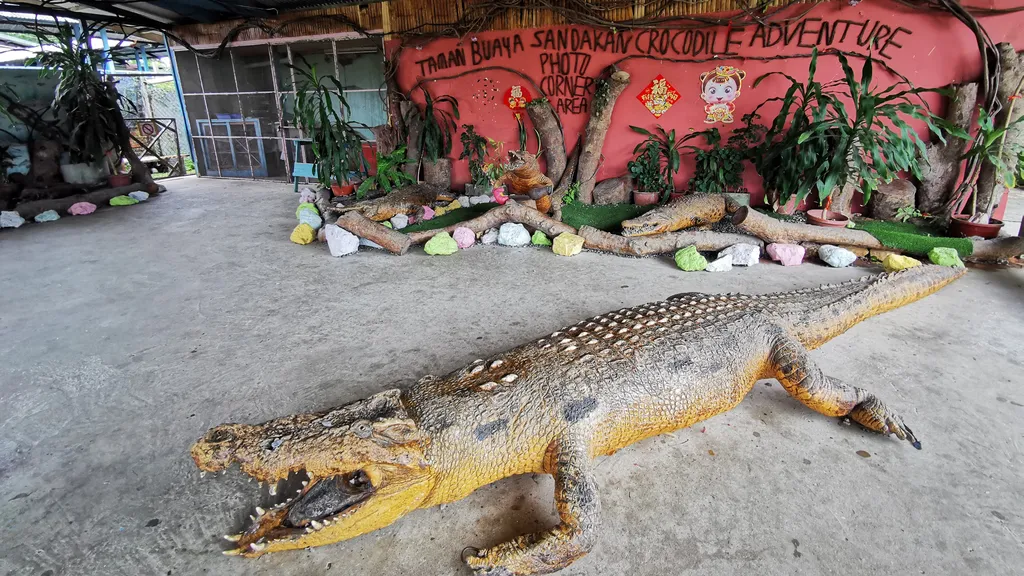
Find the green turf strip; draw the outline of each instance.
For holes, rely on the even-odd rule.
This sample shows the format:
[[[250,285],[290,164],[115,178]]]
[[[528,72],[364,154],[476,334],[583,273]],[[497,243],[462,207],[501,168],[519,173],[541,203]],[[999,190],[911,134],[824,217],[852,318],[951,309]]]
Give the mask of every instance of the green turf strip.
[[[562,207],[562,222],[578,229],[584,225],[588,225],[601,230],[611,232],[619,232],[621,228],[621,222],[641,215],[659,206],[640,206],[633,204],[594,205],[576,202]]]
[[[925,255],[934,247],[947,247],[956,249],[962,259],[968,256],[973,252],[973,244],[969,239],[946,237],[937,235],[936,231],[917,226],[911,223],[907,223],[880,221],[860,221],[855,223],[856,229],[864,230],[879,240],[884,246],[912,254]]]
[[[400,231],[407,233],[438,229],[442,228],[480,216],[489,210],[498,206],[496,203],[482,203],[466,207],[458,208],[442,215],[429,220],[420,221],[408,226]]]

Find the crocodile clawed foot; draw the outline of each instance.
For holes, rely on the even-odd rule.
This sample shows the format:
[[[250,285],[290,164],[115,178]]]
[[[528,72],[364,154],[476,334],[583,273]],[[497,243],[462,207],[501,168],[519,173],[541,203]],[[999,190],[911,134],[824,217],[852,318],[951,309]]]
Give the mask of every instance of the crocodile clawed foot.
[[[515,576],[515,573],[505,567],[494,565],[490,560],[486,551],[471,547],[466,547],[462,552],[462,560],[473,570],[474,576]]]
[[[921,443],[900,416],[883,404],[879,399],[873,397],[858,404],[850,413],[850,418],[869,429],[886,435],[893,434],[901,440],[905,440],[911,443],[913,447],[919,450],[922,448]]]

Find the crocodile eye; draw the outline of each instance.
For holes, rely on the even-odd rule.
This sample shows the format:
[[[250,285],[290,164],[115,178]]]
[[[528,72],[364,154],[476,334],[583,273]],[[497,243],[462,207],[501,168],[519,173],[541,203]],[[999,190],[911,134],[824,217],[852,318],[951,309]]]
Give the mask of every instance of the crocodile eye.
[[[350,428],[353,434],[360,438],[368,438],[372,433],[372,428],[370,424],[365,421],[357,421]]]

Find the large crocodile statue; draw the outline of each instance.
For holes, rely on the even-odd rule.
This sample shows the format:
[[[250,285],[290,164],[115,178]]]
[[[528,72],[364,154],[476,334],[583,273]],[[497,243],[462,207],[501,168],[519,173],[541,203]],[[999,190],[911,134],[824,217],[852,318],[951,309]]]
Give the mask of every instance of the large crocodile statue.
[[[820,288],[764,295],[678,294],[667,299],[594,317],[440,377],[428,376],[406,390],[392,389],[335,409],[275,419],[260,425],[228,424],[215,427],[192,447],[192,457],[202,471],[223,471],[236,461],[244,473],[273,486],[292,475],[293,489],[308,475],[299,492],[266,510],[258,507],[252,523],[240,534],[225,536],[234,546],[224,554],[255,555],[338,542],[387,526],[413,510],[459,500],[482,486],[515,474],[546,473],[554,475],[560,524],[547,531],[526,535],[484,550],[466,549],[462,558],[478,576],[546,574],[562,569],[586,554],[597,541],[601,507],[592,460],[648,437],[686,427],[737,406],[758,379],[775,377],[799,401],[824,415],[849,418],[869,429],[906,440],[920,450],[921,444],[899,415],[870,392],[824,374],[807,353],[864,319],[922,298],[964,274],[962,269],[927,266]]]

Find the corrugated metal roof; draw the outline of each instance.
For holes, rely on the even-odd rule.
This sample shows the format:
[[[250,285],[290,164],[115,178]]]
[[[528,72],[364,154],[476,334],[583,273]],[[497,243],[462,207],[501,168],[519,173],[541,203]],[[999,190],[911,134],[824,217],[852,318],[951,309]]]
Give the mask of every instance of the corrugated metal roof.
[[[273,18],[291,10],[376,3],[381,0],[163,0],[83,0],[51,1],[41,5],[39,0],[5,0],[4,10],[18,9],[25,11],[37,10],[41,13],[49,13],[73,17],[91,15],[98,17],[108,15],[129,23],[144,25],[150,24],[175,25],[198,23],[208,23],[241,18]]]

